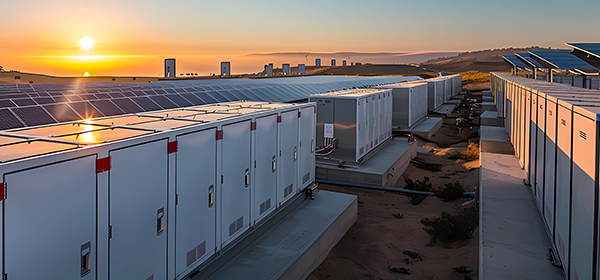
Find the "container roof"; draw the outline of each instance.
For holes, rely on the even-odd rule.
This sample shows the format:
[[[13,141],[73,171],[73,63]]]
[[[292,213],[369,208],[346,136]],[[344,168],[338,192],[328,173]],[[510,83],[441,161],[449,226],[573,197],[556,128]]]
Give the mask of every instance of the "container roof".
[[[0,132],[0,163],[45,154],[121,140],[210,122],[241,115],[267,111],[283,107],[293,107],[294,103],[277,104],[261,102],[232,102],[213,105],[207,105],[173,109],[157,112],[143,113],[146,115],[130,115],[111,117],[94,118],[70,123],[54,124],[20,129],[16,129]]]
[[[374,88],[371,88],[367,89],[351,89],[325,93],[313,95],[311,97],[327,96],[334,97],[357,97],[375,94],[376,93],[387,92],[387,90],[383,89]]]
[[[421,79],[420,77],[384,76],[372,77],[350,76],[308,76],[302,77],[258,79],[218,79],[172,80],[149,83],[122,83],[100,82],[44,84],[4,84],[0,86],[0,131],[8,129],[55,123],[76,121],[91,118],[104,117],[169,109],[240,100],[247,100],[269,102],[289,102],[306,99],[311,95],[324,92],[401,82]]]

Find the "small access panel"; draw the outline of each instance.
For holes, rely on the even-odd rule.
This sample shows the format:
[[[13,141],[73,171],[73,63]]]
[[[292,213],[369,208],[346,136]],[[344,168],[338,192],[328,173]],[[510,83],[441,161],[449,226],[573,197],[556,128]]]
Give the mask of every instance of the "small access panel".
[[[6,184],[6,198],[4,202],[4,273],[12,279],[96,279],[96,156],[94,155],[5,175],[3,180]]]
[[[177,137],[176,172],[176,191],[177,195],[175,212],[176,226],[175,232],[176,238],[176,276],[181,277],[203,261],[214,254],[216,247],[216,205],[215,201],[216,171],[216,129],[210,129],[183,135]]]
[[[110,151],[111,163],[111,169],[109,173],[110,226],[111,230],[109,262],[110,279],[140,279],[165,280],[167,267],[167,244],[166,233],[168,173],[168,140],[162,140]]]

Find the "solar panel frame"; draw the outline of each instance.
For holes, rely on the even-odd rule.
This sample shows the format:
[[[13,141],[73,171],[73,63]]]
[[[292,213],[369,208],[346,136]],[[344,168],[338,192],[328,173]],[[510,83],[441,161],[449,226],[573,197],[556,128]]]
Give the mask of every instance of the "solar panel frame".
[[[83,119],[80,115],[75,112],[68,104],[64,103],[60,103],[56,104],[49,104],[42,106],[47,111],[59,122],[66,122],[79,120]]]
[[[125,113],[119,108],[109,100],[94,100],[89,102],[105,116],[110,116],[121,115]]]
[[[54,123],[58,122],[42,107],[38,106],[33,106],[29,107],[23,107],[11,108],[10,110],[14,113],[28,126],[44,125],[45,124]]]
[[[180,106],[178,106],[173,102],[167,98],[161,95],[156,95],[158,96],[149,96],[150,100],[151,98],[152,100],[163,108],[166,109],[178,108]]]
[[[131,98],[132,101],[136,103],[139,107],[143,108],[146,111],[151,111],[160,110],[164,109],[157,104],[153,101],[153,100],[146,96],[147,97],[137,97]]]
[[[2,108],[1,110],[0,108],[0,119],[2,120],[0,123],[0,130],[4,130],[16,128],[25,127],[25,125],[18,119],[16,115],[11,112],[12,111],[6,108]]]
[[[103,115],[87,101],[82,101],[84,102],[75,102],[69,103],[69,106],[77,112],[81,117],[85,119],[98,117],[102,117]]]
[[[124,112],[128,114],[135,113],[144,112],[144,109],[130,99],[128,98],[120,98],[116,99],[112,99],[111,101]]]

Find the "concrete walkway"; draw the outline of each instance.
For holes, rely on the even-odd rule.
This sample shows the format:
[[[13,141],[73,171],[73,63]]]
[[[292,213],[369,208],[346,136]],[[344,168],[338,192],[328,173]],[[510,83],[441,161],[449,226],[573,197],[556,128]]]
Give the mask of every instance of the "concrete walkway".
[[[481,165],[480,172],[480,224],[479,231],[480,237],[479,280],[498,279],[564,279],[561,269],[553,266],[549,259],[549,250],[551,246],[544,228],[542,219],[536,207],[530,187],[524,185],[525,172],[521,169],[517,157],[512,154],[489,152],[485,151],[495,151],[494,146],[510,147],[506,133],[502,130],[492,127],[481,126],[482,146],[480,156]]]

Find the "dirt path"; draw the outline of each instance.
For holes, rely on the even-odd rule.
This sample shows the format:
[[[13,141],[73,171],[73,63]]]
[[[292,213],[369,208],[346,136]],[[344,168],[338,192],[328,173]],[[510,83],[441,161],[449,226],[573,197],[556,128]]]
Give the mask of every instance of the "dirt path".
[[[477,229],[472,238],[444,244],[440,241],[433,243],[431,237],[423,229],[422,219],[427,218],[439,217],[442,212],[455,213],[467,199],[462,198],[449,202],[444,202],[435,197],[428,197],[420,204],[412,206],[407,197],[394,193],[320,184],[318,188],[358,195],[358,218],[356,223],[333,249],[325,260],[307,279],[321,279],[477,279],[478,246]],[[435,151],[426,154],[418,153],[417,160],[421,162],[440,164],[442,170],[436,172],[420,169],[411,164],[403,174],[414,180],[422,180],[425,176],[429,177],[434,188],[442,187],[447,183],[459,182],[470,191],[479,184],[479,161],[449,160],[448,156],[453,152],[466,150],[467,142],[456,143],[446,148],[440,148],[435,143],[422,143],[418,145]],[[447,120],[447,124],[440,130],[436,139],[454,142],[457,131]],[[455,272],[452,267],[467,266],[474,271],[466,275]],[[421,261],[414,260],[403,252],[408,250],[419,253],[422,257]],[[409,275],[390,271],[391,268],[405,268],[409,270]],[[401,178],[395,187],[403,188],[406,184]],[[401,213],[404,218],[395,218],[395,213]],[[473,207],[475,203],[470,203],[465,207]]]

